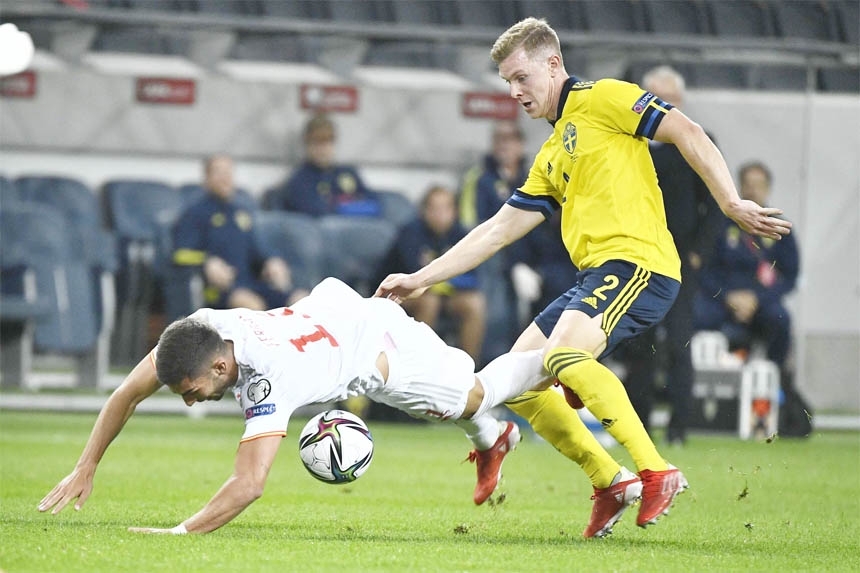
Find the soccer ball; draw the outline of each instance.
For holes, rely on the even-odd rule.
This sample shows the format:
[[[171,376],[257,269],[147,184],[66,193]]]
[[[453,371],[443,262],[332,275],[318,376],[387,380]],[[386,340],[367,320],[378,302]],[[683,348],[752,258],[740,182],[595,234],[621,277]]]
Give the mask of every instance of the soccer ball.
[[[299,446],[300,456],[306,468],[312,476],[326,483],[339,484],[355,481],[368,469],[373,457],[373,442],[371,434],[367,426],[358,416],[342,410],[330,410],[317,415],[306,424],[299,437]]]

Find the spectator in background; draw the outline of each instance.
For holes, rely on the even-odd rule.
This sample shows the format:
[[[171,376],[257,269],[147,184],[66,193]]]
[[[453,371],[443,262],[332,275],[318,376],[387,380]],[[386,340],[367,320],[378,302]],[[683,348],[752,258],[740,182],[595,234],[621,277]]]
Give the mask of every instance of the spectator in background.
[[[211,308],[234,308],[241,307],[258,310],[284,306],[304,294],[293,290],[289,266],[283,259],[260,250],[253,231],[256,214],[245,201],[237,200],[233,177],[234,164],[228,155],[214,155],[205,160],[204,166],[206,194],[183,211],[175,225],[173,234],[174,244],[173,262],[177,265],[201,267],[205,279],[204,303]]]
[[[464,227],[471,228],[490,218],[525,181],[528,174],[528,167],[524,151],[524,135],[516,121],[500,121],[495,124],[492,137],[492,152],[484,157],[482,162],[468,171],[463,181],[459,200],[460,220]]]
[[[457,221],[456,196],[449,188],[434,184],[422,198],[420,217],[401,228],[391,250],[384,260],[380,274],[381,278],[396,270],[405,269],[411,272],[417,271],[446,251],[467,233]],[[484,294],[479,290],[477,271],[470,271],[435,286],[418,298],[404,302],[403,306],[414,318],[435,328],[442,310],[455,316],[459,322],[459,346],[475,360],[479,361],[485,333],[486,305]]]
[[[779,241],[750,235],[726,219],[716,238],[711,255],[702,272],[700,296],[696,299],[695,326],[700,329],[723,331],[730,340],[730,348],[748,351],[751,341],[758,338],[767,344],[767,358],[779,365],[784,388],[791,383],[791,374],[787,366],[790,343],[791,326],[789,314],[782,302],[782,297],[794,289],[799,271],[799,257],[794,234],[785,236]],[[761,162],[750,162],[739,169],[740,191],[742,197],[766,205],[771,192],[772,177],[769,169]]]
[[[664,365],[666,386],[671,407],[671,415],[666,436],[667,442],[680,446],[685,442],[692,395],[693,369],[689,342],[693,335],[693,303],[697,289],[697,275],[713,240],[716,228],[724,218],[704,183],[684,158],[675,145],[658,141],[649,141],[649,149],[662,193],[668,228],[671,233],[681,261],[682,284],[674,304],[666,315],[660,326],[644,333],[622,350],[621,357],[627,370],[624,382],[634,408],[647,430],[657,388],[658,363]],[[685,86],[684,78],[670,66],[659,66],[647,72],[643,79],[642,87],[664,101],[682,110]],[[660,328],[666,336],[657,336]]]
[[[268,192],[263,204],[267,209],[294,211],[317,217],[332,214],[378,216],[381,212],[380,205],[373,192],[366,187],[354,167],[335,164],[335,151],[336,133],[334,124],[327,116],[317,115],[309,120],[304,129],[305,160],[283,185]]]

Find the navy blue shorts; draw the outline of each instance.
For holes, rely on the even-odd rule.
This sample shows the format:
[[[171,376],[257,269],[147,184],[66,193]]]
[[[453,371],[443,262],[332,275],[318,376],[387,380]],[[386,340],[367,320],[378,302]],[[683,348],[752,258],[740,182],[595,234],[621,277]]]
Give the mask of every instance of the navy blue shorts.
[[[623,340],[634,337],[660,322],[671,307],[680,289],[680,281],[654,273],[627,261],[611,260],[598,267],[586,269],[577,273],[577,284],[559,297],[538,314],[534,321],[545,336],[549,337],[563,311],[571,309],[579,310],[591,317],[603,314],[601,327],[607,337],[607,345],[601,356],[609,355]]]

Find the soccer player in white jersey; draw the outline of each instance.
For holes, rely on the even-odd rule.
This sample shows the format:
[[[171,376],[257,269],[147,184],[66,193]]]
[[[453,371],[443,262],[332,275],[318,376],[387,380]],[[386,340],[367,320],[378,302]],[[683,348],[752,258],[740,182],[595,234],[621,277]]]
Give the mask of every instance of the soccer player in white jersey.
[[[480,504],[496,489],[503,459],[520,439],[515,423],[498,423],[487,411],[547,379],[540,351],[504,354],[475,375],[473,360],[463,351],[447,346],[429,327],[408,317],[396,303],[383,299],[365,299],[337,279],[328,278],[314,288],[311,294],[291,307],[262,312],[237,309],[218,311],[205,308],[168,326],[154,351],[140,362],[106,402],[74,470],[41,500],[38,510],[58,512],[74,499],[78,510],[91,493],[93,477],[99,460],[139,403],[165,384],[188,404],[219,399],[232,388],[245,414],[245,431],[238,448],[234,473],[203,509],[172,529],[131,528],[144,533],[207,533],[229,522],[262,494],[267,475],[294,410],[307,404],[339,400],[359,393],[423,419],[451,420],[462,427],[476,448],[471,457],[477,460],[479,480],[474,501]]]

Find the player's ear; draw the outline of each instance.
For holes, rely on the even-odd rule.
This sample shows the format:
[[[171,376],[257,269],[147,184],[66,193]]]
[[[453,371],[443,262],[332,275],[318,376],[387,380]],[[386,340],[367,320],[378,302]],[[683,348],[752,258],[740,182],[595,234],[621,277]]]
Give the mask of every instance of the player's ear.
[[[561,68],[561,60],[559,54],[551,54],[548,59],[547,63],[549,68],[550,76],[554,78]]]

